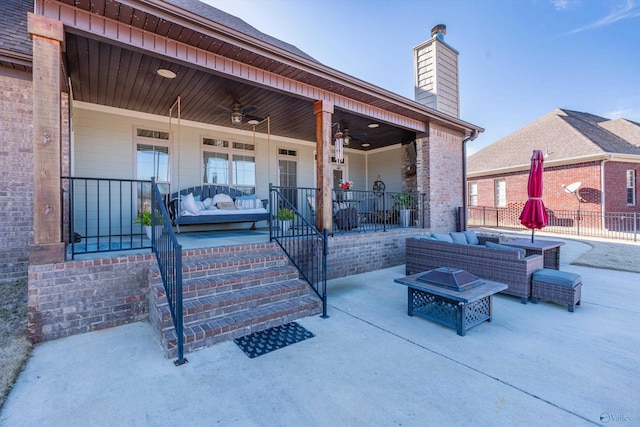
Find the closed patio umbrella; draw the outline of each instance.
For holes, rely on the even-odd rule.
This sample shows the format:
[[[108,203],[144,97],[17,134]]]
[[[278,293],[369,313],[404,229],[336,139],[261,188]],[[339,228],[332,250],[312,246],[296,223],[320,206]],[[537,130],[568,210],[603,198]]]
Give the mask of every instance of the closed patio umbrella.
[[[534,240],[534,235],[535,229],[540,229],[546,226],[548,222],[548,216],[542,199],[543,187],[543,168],[544,156],[541,150],[534,150],[531,159],[531,163],[527,189],[528,189],[528,199],[520,216],[521,223],[528,228],[532,229],[532,243]]]

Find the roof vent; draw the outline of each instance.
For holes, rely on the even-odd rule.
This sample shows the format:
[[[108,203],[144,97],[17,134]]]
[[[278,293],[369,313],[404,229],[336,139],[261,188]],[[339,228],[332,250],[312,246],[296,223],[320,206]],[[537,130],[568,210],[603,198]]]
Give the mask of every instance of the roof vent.
[[[442,41],[444,41],[444,36],[446,33],[446,25],[442,24],[439,24],[432,27],[431,32],[432,37],[435,37]]]

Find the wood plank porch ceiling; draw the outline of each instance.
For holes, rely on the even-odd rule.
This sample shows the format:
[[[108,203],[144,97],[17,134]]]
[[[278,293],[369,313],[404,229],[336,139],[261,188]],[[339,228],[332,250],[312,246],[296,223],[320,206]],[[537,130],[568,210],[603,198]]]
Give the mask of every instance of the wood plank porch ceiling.
[[[199,67],[101,38],[81,27],[75,28],[67,24],[65,61],[75,100],[165,116],[178,95],[182,98],[182,119],[223,126],[231,127],[230,114],[233,103],[237,100],[243,107],[254,106],[258,108],[249,114],[261,117],[271,116],[271,134],[315,142],[315,117],[313,113],[313,100],[265,87],[240,79],[233,79]],[[425,122],[425,114],[408,108],[393,102],[308,71],[294,64],[288,58],[250,50],[224,34],[218,38],[131,6],[122,1],[108,0],[44,0],[45,8],[61,4],[59,13],[62,17],[71,8],[115,21],[264,70],[313,87],[318,87],[370,106]],[[369,150],[413,140],[416,136],[414,131],[361,114],[336,108],[332,121],[339,123],[353,134],[366,133],[362,141],[352,141],[349,148]],[[171,69],[178,77],[170,80],[161,77],[156,73],[159,68]],[[370,129],[366,126],[372,122],[379,123],[379,128]],[[244,123],[240,128],[251,129],[250,125]]]

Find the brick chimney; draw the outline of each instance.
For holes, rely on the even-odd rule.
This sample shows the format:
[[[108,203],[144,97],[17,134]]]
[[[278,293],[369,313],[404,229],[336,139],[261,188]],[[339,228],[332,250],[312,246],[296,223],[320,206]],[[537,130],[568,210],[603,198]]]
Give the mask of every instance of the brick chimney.
[[[414,55],[415,100],[424,105],[458,118],[460,114],[459,105],[458,52],[445,42],[446,26],[441,24],[433,27],[431,31],[432,38],[413,49]]]

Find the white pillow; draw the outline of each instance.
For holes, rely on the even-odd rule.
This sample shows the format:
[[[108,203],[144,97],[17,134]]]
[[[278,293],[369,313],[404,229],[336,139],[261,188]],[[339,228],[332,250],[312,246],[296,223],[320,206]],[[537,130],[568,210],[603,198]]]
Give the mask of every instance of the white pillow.
[[[213,199],[211,198],[206,198],[203,202],[205,209],[210,209],[212,205],[215,205]]]
[[[255,199],[239,199],[235,202],[237,210],[238,209],[249,209],[262,208],[263,204],[261,200]]]
[[[200,214],[200,210],[195,201],[194,197],[192,193],[190,193],[182,199],[181,203],[181,207],[184,211],[185,210],[194,215],[198,215]]]
[[[233,202],[233,200],[229,195],[220,193],[222,194],[216,194],[213,198],[213,202],[216,206],[219,202]]]

